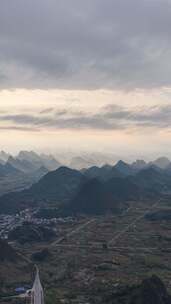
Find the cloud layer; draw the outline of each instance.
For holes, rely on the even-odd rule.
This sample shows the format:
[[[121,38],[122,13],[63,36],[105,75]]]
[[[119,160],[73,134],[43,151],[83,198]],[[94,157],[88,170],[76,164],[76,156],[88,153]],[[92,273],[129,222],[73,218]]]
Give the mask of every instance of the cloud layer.
[[[2,129],[13,129],[21,131],[40,131],[44,129],[49,130],[59,130],[63,129],[74,130],[98,130],[102,131],[109,130],[122,130],[133,131],[141,129],[143,130],[147,128],[162,129],[171,129],[171,105],[147,107],[135,107],[129,108],[113,105],[109,105],[102,108],[97,113],[92,113],[81,111],[62,109],[57,111],[54,109],[48,109],[36,114],[19,113],[13,114],[5,113],[7,114],[0,114],[0,120],[3,124]]]
[[[171,17],[171,0],[165,0],[85,0],[14,0],[6,0],[1,2],[0,17],[0,88],[46,88],[87,89],[107,88],[122,89],[151,88],[167,86],[171,86]]]

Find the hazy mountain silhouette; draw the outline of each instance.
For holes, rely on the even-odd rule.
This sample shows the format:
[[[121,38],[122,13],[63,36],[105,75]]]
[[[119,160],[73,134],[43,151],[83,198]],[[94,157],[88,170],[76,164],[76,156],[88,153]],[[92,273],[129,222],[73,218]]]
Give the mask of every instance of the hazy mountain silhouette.
[[[162,169],[166,169],[171,163],[169,159],[165,157],[161,157],[152,162],[152,164]]]
[[[12,166],[10,163],[7,163],[3,165],[1,163],[0,166],[0,177],[2,177],[8,175],[14,175],[21,174],[21,171]]]
[[[153,166],[146,169],[142,170],[135,175],[137,176],[132,177],[131,180],[136,184],[145,189],[149,189],[160,192],[167,189],[171,189],[171,177],[164,171],[163,171]]]
[[[84,170],[82,171],[86,177],[90,178],[96,178],[102,181],[105,181],[110,179],[114,177],[123,177],[125,176],[121,173],[114,167],[109,165],[105,165],[101,167],[94,166],[86,170]]]
[[[41,200],[46,200],[53,201],[61,203],[62,202],[69,201],[78,189],[83,182],[85,181],[85,177],[79,171],[70,169],[71,168],[64,167],[60,167],[60,168],[45,175],[39,182],[35,184],[29,189],[29,193],[36,199]]]
[[[116,169],[124,176],[134,175],[136,172],[136,171],[133,166],[130,165],[121,160],[113,167]]]
[[[93,215],[93,214],[97,215],[104,214],[107,212],[111,212],[115,211],[120,207],[118,207],[114,197],[111,192],[107,189],[103,183],[96,179],[91,179],[84,184],[78,192],[77,194],[68,206],[65,207],[65,210],[68,211],[68,214],[88,214]]]

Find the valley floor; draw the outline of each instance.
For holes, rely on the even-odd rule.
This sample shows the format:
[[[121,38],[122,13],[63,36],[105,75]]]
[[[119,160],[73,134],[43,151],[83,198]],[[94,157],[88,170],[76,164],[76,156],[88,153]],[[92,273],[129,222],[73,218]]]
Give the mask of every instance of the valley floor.
[[[20,249],[27,259],[31,259],[32,254],[48,248],[49,256],[39,263],[40,272],[46,295],[46,303],[102,303],[104,297],[125,285],[137,284],[143,279],[153,274],[158,275],[164,282],[171,292],[171,221],[162,220],[150,220],[147,216],[151,211],[166,210],[171,210],[171,204],[167,202],[156,201],[151,203],[131,202],[128,208],[122,214],[118,216],[107,215],[103,217],[82,218],[73,224],[63,223],[61,231],[56,239],[49,243],[33,244],[25,246],[24,248],[17,245],[17,249]]]

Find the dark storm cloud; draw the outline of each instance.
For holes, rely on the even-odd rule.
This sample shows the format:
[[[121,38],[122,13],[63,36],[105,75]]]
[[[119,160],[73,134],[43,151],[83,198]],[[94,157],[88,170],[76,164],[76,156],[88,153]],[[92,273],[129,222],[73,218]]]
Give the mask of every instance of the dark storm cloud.
[[[9,88],[23,87],[28,88],[67,88],[76,89],[113,88],[131,89],[138,88],[151,88],[171,85],[171,64],[170,60],[171,52],[171,0],[70,0],[7,0],[1,1],[0,14],[0,88]]]
[[[164,106],[142,107],[129,109],[112,105],[108,105],[107,107],[101,108],[98,112],[94,113],[72,111],[65,109],[56,112],[50,115],[49,114],[41,116],[40,114],[36,115],[20,114],[12,115],[10,114],[6,115],[0,114],[0,122],[10,123],[14,123],[14,127],[16,128],[28,131],[28,127],[31,130],[40,130],[44,128],[57,130],[58,129],[68,129],[72,130],[76,129],[83,130],[81,129],[106,130],[130,130],[135,127],[136,129],[148,127],[158,129],[171,128],[171,106],[169,105]]]

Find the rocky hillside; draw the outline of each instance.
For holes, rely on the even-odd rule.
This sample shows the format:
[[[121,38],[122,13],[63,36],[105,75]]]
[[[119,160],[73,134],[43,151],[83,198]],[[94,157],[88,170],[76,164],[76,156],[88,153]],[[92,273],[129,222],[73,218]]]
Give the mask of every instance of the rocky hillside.
[[[158,277],[153,275],[152,277],[144,280],[140,285],[131,287],[128,287],[113,294],[105,298],[103,303],[110,304],[163,304],[171,304],[171,297],[168,293],[163,283]]]

